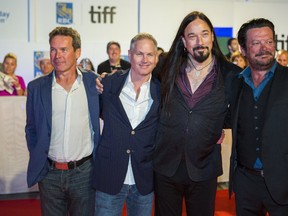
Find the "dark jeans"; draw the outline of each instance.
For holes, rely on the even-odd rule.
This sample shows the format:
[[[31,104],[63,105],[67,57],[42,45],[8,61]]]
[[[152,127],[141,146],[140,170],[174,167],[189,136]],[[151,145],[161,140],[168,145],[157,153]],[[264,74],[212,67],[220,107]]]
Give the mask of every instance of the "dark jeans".
[[[288,205],[280,205],[275,202],[272,198],[266,186],[265,182],[265,178],[258,175],[253,174],[243,168],[237,167],[235,175],[235,181],[234,186],[237,216],[265,216],[268,211],[269,216],[288,216]]]
[[[185,163],[181,163],[176,173],[173,177],[168,177],[155,173],[155,216],[182,216],[182,209],[183,199],[185,199],[186,208],[187,216],[214,216],[215,202],[216,193],[217,185],[217,178],[210,180],[198,182],[195,182],[190,179],[187,172]]]
[[[42,214],[44,216],[67,216],[69,211],[69,216],[94,216],[95,196],[95,191],[92,187],[92,179],[93,159],[90,159],[80,166],[74,169],[68,170],[63,170],[51,169],[47,175],[39,184],[40,197]]]

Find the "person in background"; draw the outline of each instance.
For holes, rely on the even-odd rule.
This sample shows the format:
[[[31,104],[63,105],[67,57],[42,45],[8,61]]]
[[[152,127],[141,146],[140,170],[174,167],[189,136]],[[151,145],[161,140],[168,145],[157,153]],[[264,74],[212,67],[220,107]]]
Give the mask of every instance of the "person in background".
[[[95,72],[95,70],[94,66],[92,62],[89,58],[83,58],[80,62],[78,66],[79,66],[86,70],[93,71]]]
[[[157,52],[158,56],[159,56],[164,53],[164,49],[161,47],[157,47]]]
[[[225,55],[228,60],[230,61],[231,57],[234,52],[239,51],[239,44],[237,39],[235,38],[231,38],[229,39],[228,39],[227,43],[227,47],[229,51],[229,52]]]
[[[40,57],[37,61],[37,63],[42,73],[40,76],[46,75],[50,73],[54,69],[52,64],[51,63],[50,58],[50,54],[47,50],[46,52],[43,52],[43,56]],[[39,76],[40,75],[36,76],[39,77]]]
[[[233,80],[231,90],[232,94],[231,99],[230,110],[232,118],[232,141],[233,139],[230,169],[230,178],[229,182],[230,192],[235,191],[236,209],[237,216],[265,216],[267,212],[271,216],[287,216],[288,212],[288,146],[287,142],[288,138],[288,105],[287,101],[288,95],[288,68],[277,63],[275,59],[275,35],[274,24],[269,20],[262,18],[257,18],[244,23],[240,28],[238,32],[238,40],[243,54],[247,58],[249,65],[242,73]]]
[[[158,58],[158,62],[156,66],[152,72],[152,75],[156,77],[160,80],[161,78],[160,79],[160,74],[164,61],[165,57],[167,53],[168,52],[165,52],[163,48],[159,47],[157,47]]]
[[[131,65],[130,69],[118,71],[102,79],[104,90],[100,97],[100,104],[101,116],[104,122],[104,127],[99,146],[96,154],[94,178],[93,184],[96,190],[96,211],[95,216],[121,216],[124,202],[126,202],[128,215],[135,216],[151,216],[152,212],[152,205],[154,196],[153,189],[153,177],[152,156],[154,148],[154,140],[158,125],[160,97],[160,83],[156,78],[151,76],[153,68],[155,67],[158,59],[157,50],[157,43],[153,36],[147,33],[140,33],[132,38],[128,54]]]
[[[54,68],[50,60],[50,52],[46,51],[44,51],[41,57],[38,58],[37,62],[36,62],[41,71],[36,73],[35,79],[39,78],[39,77],[47,75],[52,72]],[[27,96],[27,88],[24,93],[25,96]]]
[[[0,92],[0,96],[23,96],[25,91],[26,87],[24,80],[22,77],[15,74],[16,69],[17,65],[17,59],[16,55],[12,53],[9,53],[5,55],[2,65],[3,75],[3,84],[7,86],[5,88],[1,88]]]
[[[101,75],[103,72],[108,73],[112,73],[118,70],[125,70],[131,67],[130,63],[120,58],[121,50],[120,44],[118,42],[114,41],[109,41],[111,42],[108,42],[106,51],[107,51],[108,56],[108,60],[105,61],[99,64],[97,68],[97,73]]]
[[[56,216],[78,215],[93,216],[95,208],[95,191],[92,187],[93,159],[100,137],[99,120],[99,98],[98,93],[95,87],[95,82],[97,75],[88,71],[82,72],[77,66],[77,60],[81,54],[81,41],[79,33],[74,29],[66,27],[57,27],[49,33],[50,54],[51,62],[54,68],[53,72],[34,80],[28,84],[28,88],[26,108],[27,117],[25,130],[27,145],[30,154],[27,175],[28,188],[38,183],[39,187],[41,208],[42,215],[49,216]]]
[[[227,60],[220,50],[212,24],[205,14],[195,11],[188,14],[181,23],[170,49],[165,58],[163,67],[161,71],[161,107],[159,123],[157,130],[153,160],[155,175],[154,179],[155,197],[155,216],[182,216],[183,199],[185,200],[187,216],[197,215],[208,216],[214,216],[214,212],[217,183],[217,177],[222,175],[221,144],[224,121],[228,107],[229,90],[231,79],[242,70]]]
[[[233,53],[231,57],[230,61],[240,67],[240,68],[244,69],[248,66],[248,62],[246,58],[245,58],[240,51],[237,51]]]
[[[281,50],[277,52],[277,54],[276,58],[277,62],[283,66],[287,67],[288,65],[288,51],[284,50]]]

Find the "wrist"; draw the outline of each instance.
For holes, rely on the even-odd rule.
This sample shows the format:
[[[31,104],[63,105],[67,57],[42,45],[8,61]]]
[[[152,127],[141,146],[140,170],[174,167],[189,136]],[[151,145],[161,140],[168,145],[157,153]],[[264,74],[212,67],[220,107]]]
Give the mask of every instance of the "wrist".
[[[21,90],[21,86],[17,86],[19,87],[15,87],[16,90]]]

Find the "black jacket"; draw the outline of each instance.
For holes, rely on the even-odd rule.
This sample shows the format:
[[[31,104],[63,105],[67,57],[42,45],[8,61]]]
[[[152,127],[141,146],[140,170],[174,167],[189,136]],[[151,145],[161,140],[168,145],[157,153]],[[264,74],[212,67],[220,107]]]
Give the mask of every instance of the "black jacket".
[[[214,89],[191,109],[187,105],[178,86],[174,86],[172,98],[171,102],[168,107],[169,111],[165,110],[161,110],[160,120],[156,140],[156,148],[154,154],[154,170],[160,174],[170,177],[174,175],[176,172],[181,160],[185,159],[188,172],[190,179],[194,181],[203,181],[214,178],[222,174],[221,145],[216,144],[221,135],[228,106],[230,84],[232,79],[241,69],[229,62],[225,62],[219,67],[220,71],[217,76],[217,83]]]

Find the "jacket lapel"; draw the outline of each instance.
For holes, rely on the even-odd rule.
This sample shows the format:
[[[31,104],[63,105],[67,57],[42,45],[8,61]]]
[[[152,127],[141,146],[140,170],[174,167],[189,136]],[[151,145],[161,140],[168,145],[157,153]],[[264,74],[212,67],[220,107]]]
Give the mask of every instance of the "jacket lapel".
[[[144,120],[142,121],[145,122],[147,118],[148,120],[150,117],[150,116],[155,114],[156,111],[158,115],[159,114],[158,112],[160,103],[160,84],[158,80],[152,76],[150,86],[150,93],[153,100],[153,102]],[[159,85],[157,85],[158,83]]]
[[[46,76],[45,76],[41,84],[40,93],[41,102],[43,105],[44,111],[47,117],[49,127],[50,127],[51,130],[52,118],[52,86],[53,76],[54,72],[53,72]]]
[[[282,77],[288,72],[283,71],[283,68],[280,68],[278,65],[275,70],[274,76],[272,79],[271,87],[270,88],[269,95],[267,99],[266,115],[265,116],[266,119],[269,119],[270,114],[270,110],[271,111],[275,101],[280,97],[279,93],[288,86],[285,86],[286,82],[284,81],[287,79]],[[266,127],[264,123],[263,134],[264,132]],[[266,120],[265,123],[267,122]]]
[[[129,74],[129,69],[125,70],[124,70],[121,72],[116,74],[116,76],[113,76],[113,77],[111,81],[111,86],[110,93],[112,97],[111,99],[114,104],[115,102],[115,106],[119,108],[120,116],[123,116],[125,121],[130,125],[130,122],[128,117],[123,106],[119,96],[120,96],[122,89]]]

